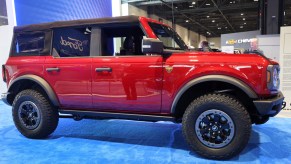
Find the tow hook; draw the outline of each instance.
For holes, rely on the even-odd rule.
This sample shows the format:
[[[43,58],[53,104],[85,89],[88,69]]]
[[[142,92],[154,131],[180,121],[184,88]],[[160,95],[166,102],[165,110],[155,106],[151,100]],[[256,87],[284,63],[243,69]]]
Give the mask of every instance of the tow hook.
[[[73,119],[76,121],[79,121],[83,119],[83,117],[79,115],[73,115]]]

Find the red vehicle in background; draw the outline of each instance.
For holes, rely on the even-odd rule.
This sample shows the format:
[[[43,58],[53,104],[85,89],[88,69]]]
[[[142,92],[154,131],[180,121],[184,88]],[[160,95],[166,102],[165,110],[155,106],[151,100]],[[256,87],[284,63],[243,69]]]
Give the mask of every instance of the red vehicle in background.
[[[280,111],[284,97],[279,90],[279,77],[280,67],[277,63],[257,54],[237,55],[209,52],[189,52],[184,42],[174,30],[168,26],[152,19],[134,16],[57,22],[15,27],[13,40],[10,55],[6,64],[2,66],[3,80],[7,82],[8,92],[2,95],[3,101],[12,106],[13,119],[18,130],[25,136],[29,138],[44,138],[51,134],[56,128],[59,120],[65,114],[70,114],[76,121],[85,118],[117,118],[138,120],[155,121],[165,120],[182,123],[183,133],[188,144],[195,152],[207,158],[220,159],[230,158],[242,151],[247,144],[251,133],[251,125],[265,123],[270,117],[274,116]]]

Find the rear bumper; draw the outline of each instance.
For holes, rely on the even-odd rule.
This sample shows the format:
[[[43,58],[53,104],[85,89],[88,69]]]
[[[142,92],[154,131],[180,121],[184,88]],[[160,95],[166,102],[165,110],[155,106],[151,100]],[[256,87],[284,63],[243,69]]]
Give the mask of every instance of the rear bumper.
[[[1,100],[6,104],[10,106],[12,105],[8,103],[7,98],[7,96],[11,93],[2,93],[1,96]]]
[[[257,100],[253,101],[255,106],[256,106],[257,110],[258,111],[260,115],[265,116],[271,116],[271,117],[276,115],[281,111],[284,98],[284,97],[282,93],[283,92],[279,92],[277,96],[273,98],[261,100]]]

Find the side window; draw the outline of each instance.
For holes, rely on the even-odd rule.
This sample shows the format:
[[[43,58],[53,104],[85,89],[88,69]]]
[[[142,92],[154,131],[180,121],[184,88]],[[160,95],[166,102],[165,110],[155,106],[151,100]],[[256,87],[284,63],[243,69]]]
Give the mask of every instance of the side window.
[[[16,33],[14,37],[13,48],[12,46],[13,51],[12,55],[14,56],[23,55],[40,55],[44,53],[45,47],[45,33],[43,32],[28,32],[24,33]]]
[[[102,27],[101,30],[101,55],[104,56],[126,56],[143,55],[142,51],[141,50],[141,46],[143,37],[145,36],[142,30],[139,26],[139,24],[133,24],[135,25],[129,24],[131,25],[123,25],[107,27]]]
[[[53,56],[58,57],[83,57],[90,56],[90,43],[91,31],[91,27],[84,27],[80,28],[74,27],[72,28],[64,28],[54,29],[53,42]]]

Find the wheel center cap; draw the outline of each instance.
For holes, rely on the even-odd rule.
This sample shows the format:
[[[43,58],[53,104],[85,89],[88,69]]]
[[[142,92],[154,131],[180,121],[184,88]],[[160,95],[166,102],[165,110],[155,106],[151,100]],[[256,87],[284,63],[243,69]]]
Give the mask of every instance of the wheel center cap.
[[[218,131],[218,127],[215,125],[212,126],[212,131]]]

